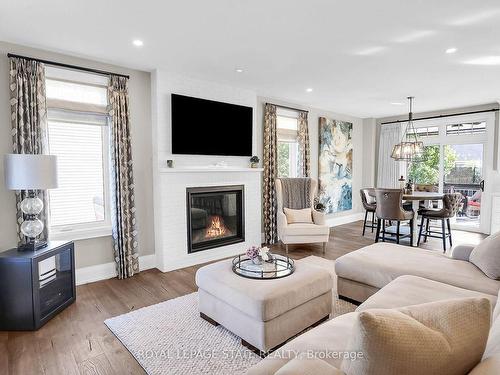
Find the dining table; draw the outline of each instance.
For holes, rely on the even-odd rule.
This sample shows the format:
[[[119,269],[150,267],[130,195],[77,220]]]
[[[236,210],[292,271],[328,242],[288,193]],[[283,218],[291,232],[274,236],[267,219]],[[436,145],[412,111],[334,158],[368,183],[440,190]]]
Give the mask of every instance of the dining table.
[[[443,200],[444,194],[437,192],[425,192],[415,191],[410,194],[403,194],[402,198],[404,202],[405,201],[411,201],[412,205],[412,208],[414,212],[414,216],[413,225],[411,229],[413,234],[413,242],[412,246],[417,246],[418,240],[418,211],[420,206],[420,202],[423,201],[425,202],[425,206],[428,207],[430,202]]]

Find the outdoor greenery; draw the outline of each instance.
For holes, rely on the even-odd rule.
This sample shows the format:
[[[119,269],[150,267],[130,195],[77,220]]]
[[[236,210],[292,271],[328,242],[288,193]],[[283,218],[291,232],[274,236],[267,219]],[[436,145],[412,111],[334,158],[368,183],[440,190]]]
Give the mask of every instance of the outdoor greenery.
[[[278,177],[290,177],[290,165],[289,167],[290,152],[289,143],[283,142],[278,142],[278,153],[277,157],[278,167]]]
[[[436,145],[424,147],[423,161],[418,163],[412,163],[409,168],[408,173],[408,179],[411,179],[414,183],[423,184],[439,184],[439,171],[440,147]],[[457,159],[457,154],[450,146],[444,146],[444,174],[448,175],[455,166],[455,163]]]

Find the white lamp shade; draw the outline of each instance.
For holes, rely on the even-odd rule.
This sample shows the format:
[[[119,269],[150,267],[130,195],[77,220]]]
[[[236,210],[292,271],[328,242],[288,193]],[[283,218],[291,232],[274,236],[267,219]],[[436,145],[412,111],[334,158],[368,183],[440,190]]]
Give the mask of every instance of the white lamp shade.
[[[57,165],[57,157],[53,155],[11,154],[4,155],[4,166],[5,184],[8,190],[42,190],[56,188],[58,187]]]

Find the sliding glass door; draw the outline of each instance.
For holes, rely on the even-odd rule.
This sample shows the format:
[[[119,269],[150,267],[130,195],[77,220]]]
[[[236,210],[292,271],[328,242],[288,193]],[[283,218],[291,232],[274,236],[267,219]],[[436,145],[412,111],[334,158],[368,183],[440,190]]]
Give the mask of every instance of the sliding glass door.
[[[488,183],[488,177],[493,170],[494,124],[494,117],[490,114],[481,114],[472,116],[420,121],[416,122],[416,130],[425,146],[424,161],[419,163],[409,164],[406,177],[411,179],[419,188],[430,189],[444,193],[457,192],[462,194],[462,199],[458,213],[452,220],[452,226],[458,229],[489,233],[490,219],[489,195],[491,188]]]
[[[460,144],[444,145],[444,152],[445,164],[443,180],[444,186],[443,192],[456,192],[461,193],[463,197],[459,211],[454,221],[455,226],[465,229],[479,230],[481,225],[481,204],[484,185],[483,174],[484,150],[484,144],[480,143],[476,144]]]

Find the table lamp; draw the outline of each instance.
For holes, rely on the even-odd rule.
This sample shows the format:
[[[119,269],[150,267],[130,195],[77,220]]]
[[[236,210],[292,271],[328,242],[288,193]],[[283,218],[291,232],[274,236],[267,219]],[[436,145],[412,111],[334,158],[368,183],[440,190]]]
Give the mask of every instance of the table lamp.
[[[43,209],[43,201],[37,197],[37,190],[46,190],[58,187],[57,168],[57,158],[55,155],[25,154],[6,154],[4,157],[4,166],[5,184],[8,190],[27,190],[27,196],[21,203],[20,207],[24,215],[24,220],[21,226],[21,231],[25,238],[18,246],[19,251],[34,251],[47,246],[47,241],[38,241],[37,237],[43,232],[44,226],[43,222],[36,217]]]

